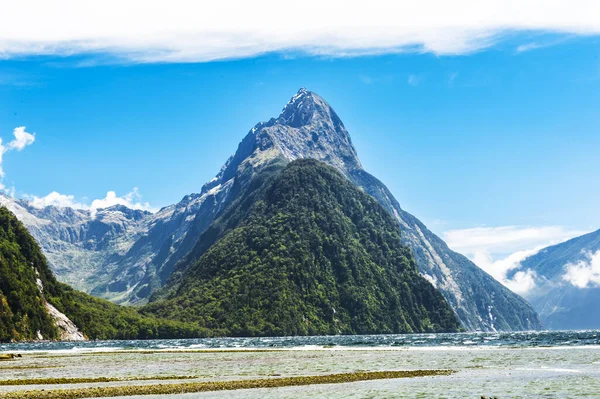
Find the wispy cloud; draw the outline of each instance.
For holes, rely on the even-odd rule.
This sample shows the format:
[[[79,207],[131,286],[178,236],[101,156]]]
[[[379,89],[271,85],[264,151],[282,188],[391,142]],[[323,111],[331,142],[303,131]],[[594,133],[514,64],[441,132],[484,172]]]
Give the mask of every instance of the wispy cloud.
[[[447,81],[448,86],[450,87],[454,86],[454,84],[459,75],[459,73],[457,72],[452,72],[448,74]]]
[[[375,80],[374,78],[368,75],[360,74],[358,77],[361,82],[367,85],[368,85],[372,84]]]
[[[411,74],[408,78],[407,83],[412,86],[417,86],[423,81],[423,77],[420,75]]]
[[[531,270],[518,270],[508,279],[509,273],[520,267],[520,262],[545,247],[556,244],[586,233],[587,231],[569,230],[559,226],[500,226],[498,227],[480,227],[447,231],[443,235],[446,242],[453,249],[468,256],[472,261],[500,282],[516,293],[525,294],[536,286],[536,273]]]
[[[516,48],[516,52],[519,53],[525,52],[541,48],[546,47],[535,42],[533,42],[529,43],[520,45]]]
[[[403,2],[373,0],[368,3],[338,0],[327,1],[311,0],[286,3],[285,7],[275,0],[201,2],[189,0],[153,1],[131,0],[127,1],[107,0],[100,2],[24,0],[4,3],[0,17],[0,57],[6,58],[33,55],[109,54],[124,60],[136,62],[194,62],[254,56],[271,52],[303,52],[316,55],[351,56],[411,51],[445,54],[466,54],[491,46],[506,34],[521,30],[529,32],[551,32],[587,35],[600,33],[600,20],[597,16],[597,2],[592,0],[554,1],[524,0],[509,6],[502,0],[480,1],[474,0]]]
[[[394,79],[394,75],[392,74],[369,75],[367,75],[369,74],[359,74],[358,79],[363,83],[367,85],[375,84],[380,83],[389,83],[393,81]]]
[[[563,43],[571,38],[569,34],[558,38],[542,40],[529,42],[520,45],[515,49],[516,53],[521,53],[528,52],[534,50],[541,49],[557,45]]]

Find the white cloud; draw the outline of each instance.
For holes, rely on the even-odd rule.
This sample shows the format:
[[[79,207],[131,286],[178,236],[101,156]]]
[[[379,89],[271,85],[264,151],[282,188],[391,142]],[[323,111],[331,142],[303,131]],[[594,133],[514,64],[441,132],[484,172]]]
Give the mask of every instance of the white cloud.
[[[526,52],[529,51],[541,48],[547,46],[541,45],[535,42],[530,42],[532,43],[528,43],[517,46],[516,51],[518,53]]]
[[[507,278],[508,273],[514,269],[519,267],[522,260],[538,252],[543,246],[528,250],[518,251],[503,258],[494,260],[491,254],[485,250],[478,250],[472,253],[468,254],[473,262],[501,283],[514,292],[520,294],[524,294],[534,288],[536,275],[534,271],[530,270],[522,271],[517,271],[511,279]]]
[[[14,129],[13,134],[16,137],[12,141],[8,143],[7,148],[12,149],[19,151],[23,150],[27,146],[33,144],[35,140],[35,133],[31,134],[25,131],[25,126],[21,126]]]
[[[31,205],[37,208],[43,208],[47,206],[63,207],[67,207],[79,209],[86,209],[89,207],[83,203],[75,201],[75,197],[72,195],[65,195],[54,191],[43,197],[32,196],[28,198]]]
[[[12,150],[22,151],[26,146],[33,144],[35,140],[35,133],[31,134],[25,131],[26,126],[20,126],[22,127],[17,127],[13,130],[13,134],[15,138],[11,141],[5,146],[2,144],[2,140],[0,137],[0,181],[4,176],[5,174],[2,166],[4,154]],[[0,189],[4,189],[6,187],[0,182]]]
[[[450,2],[439,0],[425,0],[417,2],[374,0],[367,3],[355,0],[310,0],[282,3],[274,0],[224,0],[217,2],[201,2],[190,0],[153,1],[143,0],[107,0],[94,2],[74,0],[22,0],[3,3],[0,19],[0,57],[11,57],[35,54],[55,54],[66,55],[105,52],[136,62],[190,62],[251,56],[277,51],[304,51],[311,54],[341,56],[406,51],[425,51],[440,54],[464,54],[490,46],[503,34],[518,31],[556,32],[587,35],[600,33],[599,7],[596,0],[525,0],[507,3],[503,0],[457,0]]]
[[[600,249],[594,253],[589,252],[585,253],[587,259],[578,262],[565,265],[565,269],[566,273],[562,276],[563,280],[570,283],[576,287],[581,288],[596,287],[600,286]]]
[[[116,205],[122,205],[131,209],[144,210],[154,212],[157,210],[150,206],[149,202],[141,202],[141,196],[137,187],[134,187],[134,190],[121,197],[117,196],[114,191],[108,191],[104,199],[96,199],[92,201],[90,208],[93,216],[98,209],[107,208]]]
[[[5,175],[2,164],[3,164],[4,154],[5,154],[7,150],[5,146],[2,143],[2,138],[0,138],[0,184],[2,184],[2,189],[4,188],[4,184],[1,181]]]
[[[109,191],[104,198],[94,199],[89,205],[83,202],[76,201],[74,195],[69,195],[61,194],[55,191],[43,197],[31,196],[26,197],[32,206],[39,208],[43,208],[46,206],[69,207],[71,208],[89,210],[93,218],[99,209],[107,208],[116,205],[122,205],[134,210],[146,210],[154,213],[157,209],[152,207],[148,202],[142,202],[137,186],[130,192],[123,196],[119,196],[113,191]]]
[[[500,226],[498,227],[480,227],[447,231],[443,235],[449,247],[467,256],[477,265],[511,290],[519,294],[525,294],[535,287],[537,276],[533,270],[518,270],[508,279],[508,273],[520,267],[520,262],[545,247],[556,244],[586,233],[585,231],[578,231],[568,230],[559,226],[542,226],[538,227],[526,226]]]
[[[54,191],[43,197],[25,195],[24,197],[29,200],[31,205],[38,208],[43,208],[47,206],[66,207],[89,210],[93,217],[99,209],[106,208],[116,205],[122,205],[132,209],[140,210],[157,211],[147,202],[142,202],[140,193],[136,186],[132,191],[123,196],[119,196],[113,191],[109,191],[104,198],[93,200],[89,205],[81,201],[76,201],[74,196],[64,194]],[[13,130],[14,139],[10,141],[7,145],[2,145],[2,140],[0,137],[0,189],[14,197],[15,193],[15,187],[8,188],[3,184],[2,180],[5,174],[2,168],[3,157],[7,152],[15,150],[20,151],[35,142],[35,134],[28,133],[25,126],[17,127]]]
[[[541,40],[543,41],[525,43],[520,45],[516,47],[516,53],[521,53],[530,51],[550,47],[559,44],[563,43],[569,39],[568,35],[563,37],[555,38],[551,40]]]

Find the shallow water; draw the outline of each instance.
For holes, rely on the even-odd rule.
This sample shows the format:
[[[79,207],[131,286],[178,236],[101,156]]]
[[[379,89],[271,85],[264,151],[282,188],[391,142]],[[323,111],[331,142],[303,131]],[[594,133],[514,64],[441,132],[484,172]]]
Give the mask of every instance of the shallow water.
[[[600,398],[600,331],[578,331],[571,332],[483,333],[348,336],[336,337],[244,338],[143,341],[114,341],[79,343],[37,343],[2,345],[0,351],[22,353],[24,357],[10,362],[0,362],[0,379],[79,377],[107,377],[130,378],[172,376],[196,376],[195,381],[212,381],[286,377],[364,371],[427,369],[453,369],[458,373],[448,376],[373,381],[339,384],[155,396],[140,396],[139,399],[208,398],[287,398],[478,398],[482,395],[508,398]],[[0,386],[0,393],[15,390],[46,389],[181,382],[173,381],[145,381],[33,386]],[[225,349],[218,351],[197,351],[197,349]],[[227,349],[248,349],[248,351],[232,351]],[[251,351],[255,349],[272,349],[267,351]]]

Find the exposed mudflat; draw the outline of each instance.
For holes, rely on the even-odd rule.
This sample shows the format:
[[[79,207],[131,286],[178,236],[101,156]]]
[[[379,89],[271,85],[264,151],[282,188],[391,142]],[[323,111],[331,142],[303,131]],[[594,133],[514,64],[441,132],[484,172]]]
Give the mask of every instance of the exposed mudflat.
[[[537,347],[401,347],[326,347],[263,349],[250,348],[205,350],[199,349],[101,350],[48,350],[22,351],[22,357],[0,362],[0,396],[25,398],[80,397],[83,388],[128,387],[126,394],[137,394],[135,386],[148,386],[142,393],[165,392],[178,392],[164,395],[129,396],[143,398],[404,398],[479,398],[483,396],[505,398],[600,398],[600,346]],[[451,370],[456,372],[419,373],[417,370]],[[190,384],[203,387],[196,392],[188,393]],[[263,379],[282,380],[276,383],[271,382],[251,383]],[[110,388],[108,395],[115,398],[119,391]],[[373,372],[408,372],[406,373],[373,374]],[[97,397],[102,390],[89,390]],[[164,387],[155,392],[150,386]],[[57,396],[55,390],[66,390]],[[69,395],[77,390],[78,396]]]

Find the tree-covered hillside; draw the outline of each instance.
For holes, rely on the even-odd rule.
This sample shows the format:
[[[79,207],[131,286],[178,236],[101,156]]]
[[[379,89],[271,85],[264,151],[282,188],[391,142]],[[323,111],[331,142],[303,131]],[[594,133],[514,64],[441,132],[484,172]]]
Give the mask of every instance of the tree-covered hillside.
[[[50,304],[73,321],[82,333],[90,339],[131,339],[188,337],[203,335],[204,331],[195,326],[141,315],[133,308],[122,307],[77,291],[57,281],[48,266],[38,245],[20,221],[4,207],[0,207],[0,342],[39,339],[60,339],[60,332],[53,318],[48,311],[46,303]]]
[[[38,330],[43,337],[52,339],[56,337],[57,333],[51,318],[45,309],[44,302],[36,281],[39,277],[41,282],[50,288],[53,284],[52,274],[45,265],[45,260],[35,242],[21,223],[3,206],[0,210],[0,341],[27,339],[35,339],[38,335]]]
[[[188,269],[177,290],[171,290],[168,298],[146,306],[142,312],[181,321],[198,323],[200,327],[235,336],[280,335],[395,333],[433,331],[456,331],[458,323],[450,307],[438,291],[418,273],[411,251],[402,244],[398,224],[377,201],[357,188],[333,168],[313,160],[299,160],[291,163],[266,186],[244,221],[219,240]]]

